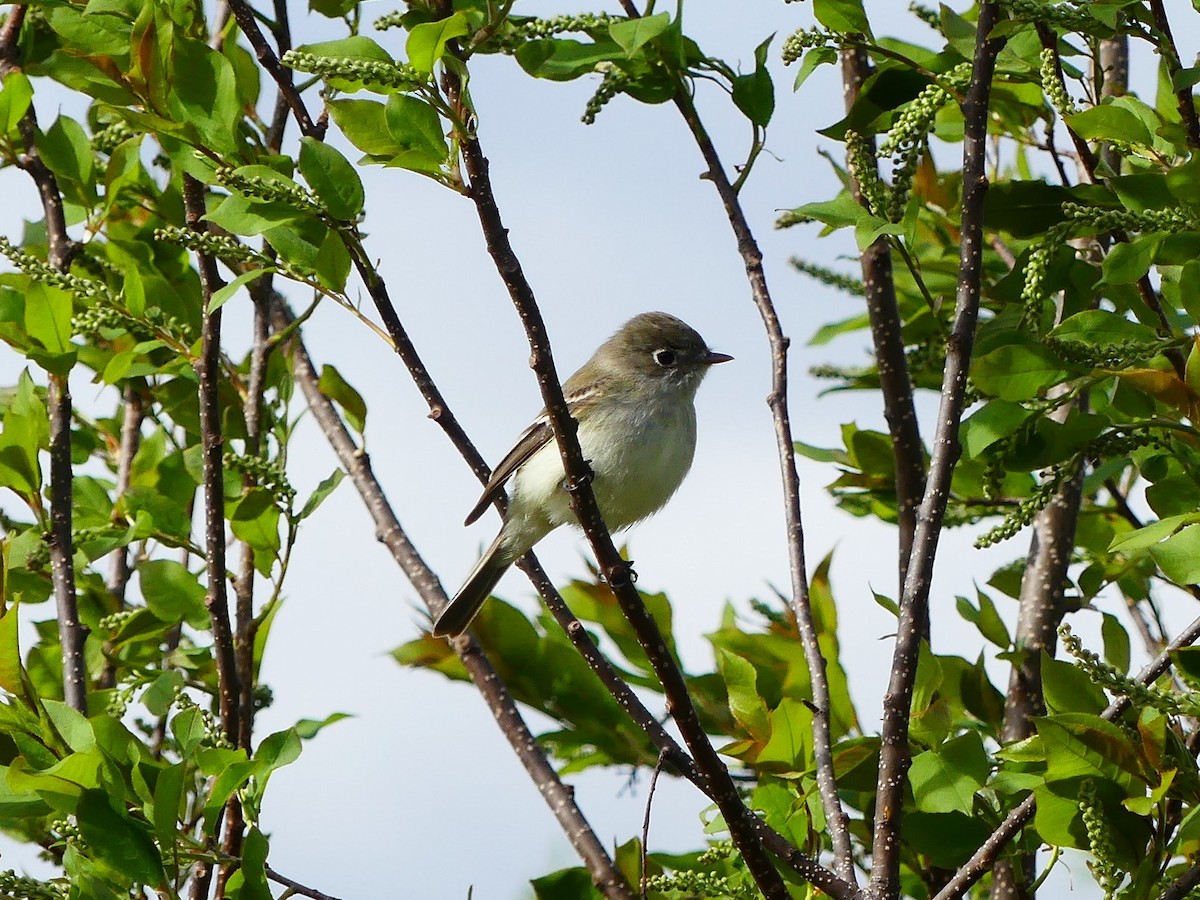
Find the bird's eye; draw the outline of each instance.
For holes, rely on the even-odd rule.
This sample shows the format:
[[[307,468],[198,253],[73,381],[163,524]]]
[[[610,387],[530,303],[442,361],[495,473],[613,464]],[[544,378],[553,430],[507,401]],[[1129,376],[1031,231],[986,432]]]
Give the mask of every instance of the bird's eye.
[[[660,367],[668,368],[672,367],[677,362],[677,356],[676,352],[670,349],[661,349],[653,352],[653,359]]]

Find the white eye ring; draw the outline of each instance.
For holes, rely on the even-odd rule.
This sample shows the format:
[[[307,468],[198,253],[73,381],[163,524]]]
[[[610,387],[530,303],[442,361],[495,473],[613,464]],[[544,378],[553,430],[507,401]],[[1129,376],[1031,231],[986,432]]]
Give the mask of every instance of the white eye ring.
[[[675,351],[670,349],[662,349],[654,351],[652,355],[655,363],[664,368],[669,368],[675,365],[677,360],[677,355]]]

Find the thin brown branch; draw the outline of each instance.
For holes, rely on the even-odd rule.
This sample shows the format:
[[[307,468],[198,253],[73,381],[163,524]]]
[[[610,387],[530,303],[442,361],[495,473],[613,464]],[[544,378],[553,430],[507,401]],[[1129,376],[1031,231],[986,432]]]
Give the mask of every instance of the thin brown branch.
[[[64,700],[74,709],[87,716],[87,675],[84,651],[86,632],[79,619],[75,585],[72,531],[71,399],[66,375],[50,373],[48,387],[50,438],[50,529],[49,540],[52,576],[63,665]]]
[[[310,898],[314,900],[340,900],[338,898],[305,885],[281,874],[267,864],[265,868],[265,873],[268,879],[287,888],[290,893]]]
[[[743,259],[753,300],[767,333],[772,359],[772,380],[767,402],[772,414],[783,490],[792,595],[791,606],[796,619],[810,674],[810,681],[817,714],[812,725],[818,786],[834,850],[836,873],[851,888],[856,883],[847,816],[838,796],[832,758],[832,740],[829,726],[831,703],[825,658],[821,651],[811,606],[804,554],[804,534],[800,505],[800,486],[788,405],[788,350],[791,340],[784,335],[767,285],[761,253],[714,144],[706,130],[686,89],[680,84],[673,100],[688,126],[707,166],[706,176],[717,191]]]
[[[561,781],[547,757],[521,717],[511,695],[474,640],[468,634],[453,642],[453,647],[517,755],[548,804],[568,838],[588,868],[599,890],[611,900],[632,900],[633,895],[574,800],[572,790]],[[314,417],[364,501],[376,525],[376,533],[432,613],[441,609],[447,601],[442,585],[409,540],[375,476],[368,455],[357,446],[331,403],[318,387],[318,376],[298,333],[293,333],[288,341],[296,380],[303,392]],[[277,301],[272,313],[274,329],[278,334],[289,326],[291,317]]]
[[[50,453],[50,530],[47,536],[50,551],[51,571],[63,665],[64,699],[76,711],[87,714],[87,675],[84,651],[86,633],[79,619],[75,580],[72,528],[72,490],[71,433],[72,403],[66,373],[50,372],[48,378]],[[17,162],[33,181],[41,200],[46,228],[49,266],[66,273],[79,246],[68,237],[62,197],[55,177],[42,161],[35,144],[37,126],[32,105],[18,124],[25,150]],[[25,5],[15,5],[0,30],[0,77],[18,67],[18,43],[26,9]]]
[[[1159,898],[1159,900],[1183,900],[1191,894],[1194,889],[1200,885],[1200,865],[1196,865],[1172,882]]]
[[[979,310],[982,277],[983,207],[988,185],[986,174],[987,127],[991,85],[996,58],[1005,41],[989,37],[1001,14],[996,0],[984,0],[979,9],[972,75],[963,103],[964,135],[959,274],[953,325],[947,344],[945,368],[930,467],[900,609],[900,620],[887,694],[884,703],[880,761],[872,851],[871,896],[891,899],[899,894],[900,832],[906,775],[911,762],[909,727],[912,695],[922,637],[921,625],[927,618],[929,590],[954,467],[961,452],[958,435]]]
[[[235,653],[240,687],[238,746],[249,751],[253,732],[255,679],[254,664],[254,643],[256,632],[254,609],[254,548],[243,542],[240,570],[233,582],[236,598],[236,620]],[[246,395],[243,400],[244,416],[246,430],[245,453],[248,458],[260,457],[263,449],[261,416],[266,383],[267,366],[272,347],[270,340],[270,323],[271,285],[266,279],[260,279],[251,288],[254,305],[253,338]],[[252,475],[246,475],[245,486],[251,488],[257,485]]]
[[[890,246],[886,237],[880,237],[861,255],[860,262],[886,421],[888,425],[893,451],[899,525],[898,559],[899,585],[903,589],[916,525],[916,513],[924,491],[925,473],[923,450],[913,399],[913,391],[902,334],[902,323],[896,295]],[[841,51],[844,104],[848,113],[859,94],[863,83],[870,75],[869,60],[865,50],[848,48]],[[852,191],[857,202],[862,202],[859,184],[852,180]],[[928,637],[928,621],[922,629]]]
[[[239,26],[254,50],[256,57],[278,86],[281,93],[298,124],[303,135],[323,140],[327,126],[323,118],[315,121],[310,117],[306,106],[295,86],[292,71],[279,63],[279,56],[266,39],[247,0],[228,0],[228,4]]]
[[[216,258],[198,250],[197,259],[203,296],[201,354],[197,364],[201,450],[202,454],[207,583],[205,603],[209,612],[217,674],[217,701],[222,728],[231,744],[238,742],[240,731],[240,684],[235,643],[228,606],[224,492],[224,444],[219,393],[221,366],[221,308],[210,309],[211,298],[224,284],[218,273]],[[205,187],[186,173],[183,182],[186,225],[192,230],[205,234]],[[237,799],[232,799],[225,811],[225,837],[221,846],[238,849],[244,824]],[[204,896],[213,873],[211,867],[203,866],[194,880],[193,897]],[[218,875],[218,896],[230,872],[230,865],[221,865]]]
[[[966,895],[970,889],[993,865],[1010,840],[1030,821],[1036,809],[1036,798],[1031,794],[1011,812],[967,862],[961,866],[944,888],[936,894],[933,900],[955,900]],[[1143,685],[1150,685],[1171,668],[1171,653],[1200,641],[1200,618],[1197,618],[1175,638],[1148,664],[1134,678]],[[1118,697],[1101,714],[1105,720],[1114,721],[1131,705],[1127,697]]]
[[[206,604],[211,620],[218,677],[218,702],[220,718],[228,740],[236,742],[238,735],[239,682],[226,588],[227,575],[224,500],[224,441],[221,430],[221,407],[219,398],[221,318],[222,309],[209,310],[210,299],[224,284],[217,271],[216,260],[207,253],[197,253],[204,300],[201,355],[197,365],[204,484],[207,584]],[[206,232],[204,186],[194,179],[185,175],[184,188],[185,214],[188,227],[200,233]]]
[[[1158,46],[1163,61],[1166,67],[1166,76],[1172,81],[1183,67],[1162,0],[1148,0],[1154,24],[1154,29],[1159,37]],[[1198,117],[1191,88],[1180,88],[1175,90],[1178,108],[1187,138],[1188,145],[1193,150],[1200,150],[1200,121]]]
[[[144,404],[140,380],[129,379],[125,383],[122,390],[123,405],[122,424],[116,455],[116,480],[113,499],[118,503],[129,489],[133,460],[140,445],[141,429],[145,416]],[[106,585],[118,612],[124,609],[127,586],[132,573],[128,548],[123,546],[113,551]],[[98,682],[100,688],[110,688],[115,685],[116,671],[116,659],[108,656]],[[106,643],[106,656],[113,649]]]
[[[576,435],[577,424],[569,413],[553,360],[549,340],[531,288],[512,247],[492,191],[486,159],[475,135],[461,136],[463,161],[470,180],[469,194],[474,203],[490,253],[525,328],[531,351],[531,361],[562,458],[572,509],[583,528],[603,573],[664,689],[669,709],[728,826],[732,839],[760,890],[771,900],[788,897],[787,890],[755,830],[751,813],[745,806],[729,773],[704,732],[681,671],[634,586],[629,565],[622,559],[604,523],[589,483],[590,474]]]
[[[279,152],[291,109],[289,105],[288,94],[281,88],[277,96],[271,122],[266,133],[265,141],[268,147],[272,148],[275,152]],[[289,14],[286,0],[273,0],[274,16],[271,29],[280,56],[292,48],[292,43]],[[317,121],[319,126],[324,120],[322,114]]]
[[[788,351],[790,340],[783,333],[768,287],[762,263],[762,255],[742,209],[737,190],[729,179],[715,146],[699,116],[687,86],[679,80],[673,99],[706,163],[706,175],[718,193],[742,257],[753,300],[763,322],[771,350],[772,380],[767,402],[772,414],[784,493],[784,503],[792,592],[792,606],[809,670],[816,714],[813,723],[813,738],[818,787],[834,850],[836,874],[850,889],[858,891],[847,815],[838,795],[832,758],[832,741],[829,725],[831,704],[826,665],[819,643],[811,607],[804,554],[804,534],[800,504],[800,487],[788,406]],[[630,19],[642,15],[633,0],[620,0]]]
[[[658,779],[668,756],[667,751],[662,751],[654,768],[648,789],[642,826],[640,854],[640,892],[642,900],[646,900],[648,891],[648,882],[647,861],[649,836],[651,817],[654,795]]]

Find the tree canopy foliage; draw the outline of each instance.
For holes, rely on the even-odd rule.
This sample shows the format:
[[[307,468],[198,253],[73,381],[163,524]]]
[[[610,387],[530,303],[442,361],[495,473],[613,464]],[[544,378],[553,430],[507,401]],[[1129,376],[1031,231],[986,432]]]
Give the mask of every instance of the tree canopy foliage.
[[[0,336],[28,367],[0,396],[0,487],[4,488],[0,631],[0,825],[59,864],[63,876],[45,881],[0,872],[9,897],[271,897],[274,888],[318,898],[338,885],[303,886],[273,868],[258,814],[270,781],[330,719],[260,735],[254,716],[271,698],[259,675],[299,529],[344,478],[361,495],[390,554],[432,611],[446,601],[438,580],[404,531],[363,450],[366,404],[333,364],[317,369],[304,344],[306,321],[318,304],[335,304],[393,348],[450,444],[482,479],[488,468],[425,367],[371,255],[361,167],[386,166],[398,181],[423,177],[468,199],[531,345],[535,372],[563,454],[574,507],[596,555],[595,578],[555,588],[532,555],[521,563],[547,607],[534,617],[493,599],[464,639],[421,637],[395,649],[397,662],[474,682],[582,861],[533,883],[538,898],[1029,897],[1065,848],[1087,852],[1097,889],[1107,897],[1184,898],[1200,884],[1199,623],[1169,634],[1156,605],[1165,590],[1200,596],[1200,354],[1194,337],[1200,309],[1200,126],[1192,93],[1200,68],[1184,66],[1171,31],[1197,27],[1197,14],[1156,0],[987,0],[965,9],[911,7],[929,29],[924,45],[876,34],[861,0],[812,0],[815,24],[747,49],[747,72],[709,54],[687,35],[684,3],[535,19],[498,0],[411,0],[370,23],[356,0],[311,0],[309,14],[344,27],[345,37],[306,44],[282,1],[269,10],[230,0],[211,10],[195,0],[39,0],[9,7],[0,34],[0,152],[5,180],[32,179],[42,220],[0,240]],[[503,54],[530,77],[558,81],[601,75],[583,121],[594,122],[609,102],[640,102],[683,117],[726,215],[772,350],[771,397],[789,541],[791,584],[747,618],[730,610],[711,634],[712,671],[684,671],[676,657],[669,597],[639,591],[599,517],[537,303],[504,227],[470,88],[473,60]],[[794,112],[767,63],[781,54],[801,98],[817,68],[838,65],[846,90],[846,116],[820,133],[844,146],[837,195],[785,212],[778,226],[852,232],[861,256],[853,278],[821,259],[795,260],[798,271],[862,298],[862,312],[821,328],[814,344],[862,331],[875,350],[860,368],[818,368],[833,389],[878,397],[888,431],[844,427],[842,447],[817,448],[794,441],[788,411],[788,350],[741,197],[776,118]],[[837,637],[839,609],[826,560],[807,570],[796,453],[828,465],[832,497],[851,515],[896,526],[898,590],[875,599],[897,617],[893,665],[881,717],[852,703]],[[591,767],[623,767],[691,781],[714,805],[692,853],[653,854],[634,833],[612,851],[591,830],[567,779]],[[981,639],[960,656],[930,651],[929,590],[943,528],[975,527],[980,545],[1012,541],[1014,562],[958,588],[957,611]],[[308,409],[342,465],[309,496],[297,496],[287,471],[299,408]],[[726,92],[750,138],[739,160],[723,160],[693,100],[713,83]],[[107,414],[89,417],[72,408],[69,378],[106,385]],[[1084,607],[1103,614],[1102,646],[1085,646],[1069,619]],[[1131,51],[1154,58],[1157,84],[1140,95],[1127,79]],[[254,307],[251,335],[223,333],[222,308],[233,300]],[[50,90],[73,93],[87,114],[51,116]],[[914,409],[919,392],[937,395],[938,415],[923,434]],[[310,307],[293,311],[279,287],[290,282],[311,293]],[[534,737],[521,709],[550,716],[556,729]],[[349,159],[324,140],[336,128],[362,157]],[[994,684],[985,655],[1010,667],[1007,685]],[[1015,628],[997,608],[1003,595],[1018,604]]]

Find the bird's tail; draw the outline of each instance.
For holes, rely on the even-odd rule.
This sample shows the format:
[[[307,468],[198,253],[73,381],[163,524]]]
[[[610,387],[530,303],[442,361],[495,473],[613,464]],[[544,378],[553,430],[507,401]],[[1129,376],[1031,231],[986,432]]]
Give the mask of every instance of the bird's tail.
[[[443,608],[433,622],[432,633],[435,637],[459,635],[466,630],[504,573],[512,563],[512,558],[503,546],[503,529],[482,557],[454,598]]]

